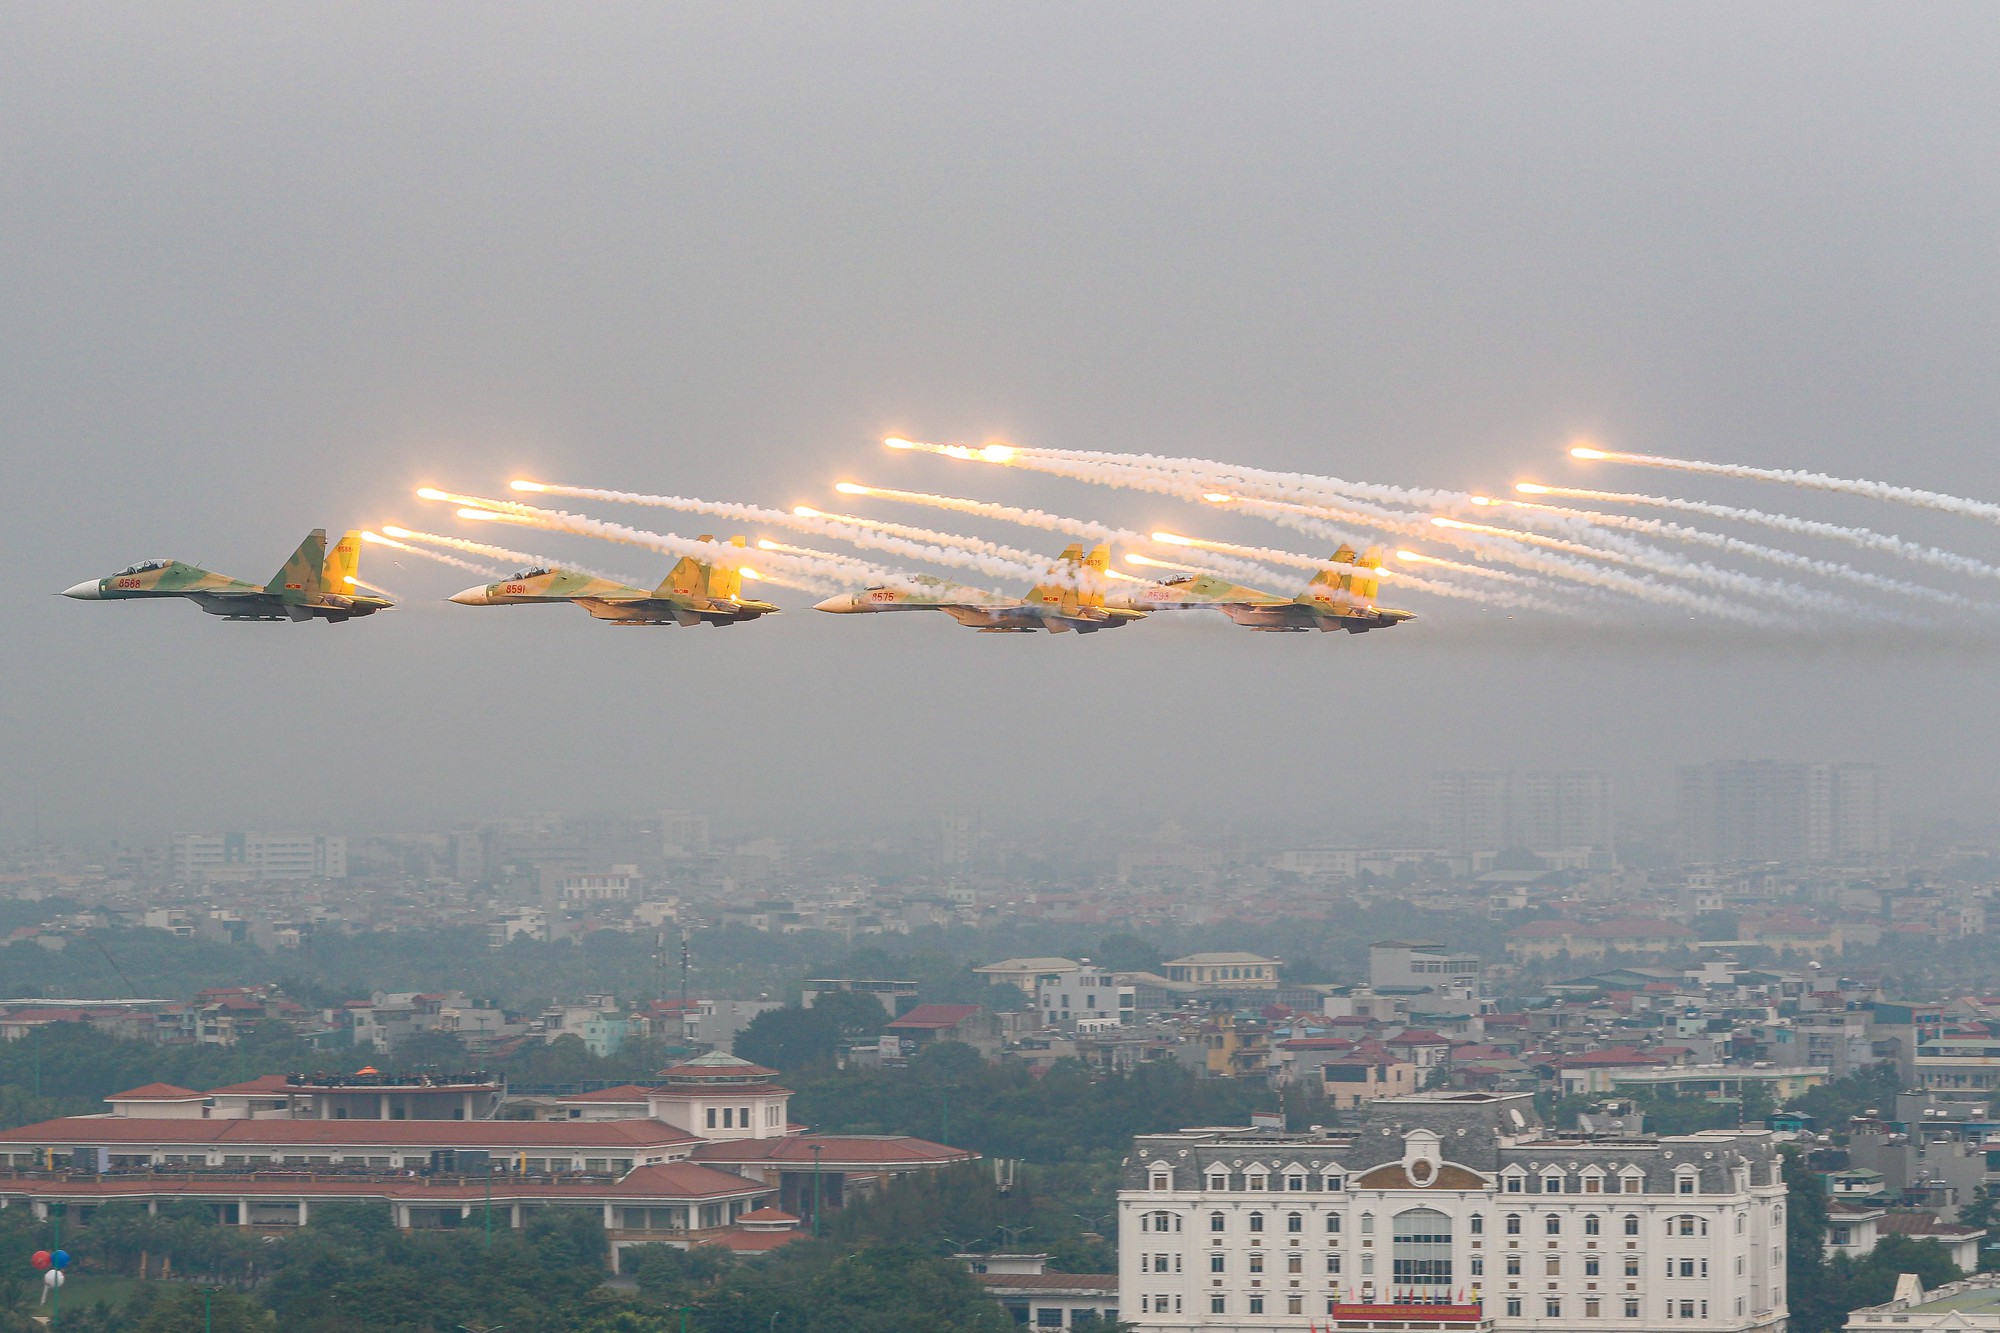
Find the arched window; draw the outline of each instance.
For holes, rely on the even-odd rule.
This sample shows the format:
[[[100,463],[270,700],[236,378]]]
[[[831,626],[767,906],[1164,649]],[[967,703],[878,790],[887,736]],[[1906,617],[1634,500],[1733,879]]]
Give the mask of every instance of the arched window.
[[[1253,1233],[1258,1233],[1264,1231],[1264,1215],[1258,1212],[1249,1213],[1248,1228]]]
[[[1550,1214],[1545,1219],[1545,1233],[1552,1236],[1561,1234],[1562,1228],[1562,1220],[1559,1214]]]
[[[1373,1234],[1375,1229],[1375,1219],[1373,1214],[1364,1212],[1361,1216],[1360,1223],[1361,1234],[1368,1235]]]
[[[1220,1212],[1212,1212],[1209,1216],[1209,1223],[1211,1232],[1221,1232],[1225,1230],[1226,1224],[1225,1215]]]
[[[1484,1219],[1482,1214],[1475,1213],[1469,1217],[1469,1232],[1474,1235],[1484,1235]]]
[[[1328,1235],[1338,1235],[1341,1231],[1341,1219],[1339,1214],[1330,1213],[1325,1216],[1325,1230]]]
[[[1735,1218],[1734,1230],[1737,1235],[1741,1235],[1745,1233],[1747,1217],[1743,1214],[1738,1214]]]
[[[1296,1212],[1287,1213],[1287,1233],[1301,1233],[1303,1229],[1303,1214]]]
[[[1640,1220],[1638,1216],[1628,1214],[1623,1217],[1623,1231],[1626,1236],[1636,1236],[1640,1234]]]
[[[1449,1301],[1452,1282],[1452,1224],[1447,1214],[1431,1209],[1413,1209],[1396,1215],[1392,1220],[1392,1281],[1396,1286],[1415,1289],[1416,1300],[1421,1303],[1443,1303]]]
[[[1519,1235],[1522,1231],[1522,1219],[1520,1214],[1507,1214],[1504,1220],[1505,1233],[1509,1235]]]
[[[1585,1215],[1583,1223],[1585,1235],[1594,1237],[1601,1234],[1601,1219],[1595,1214]]]

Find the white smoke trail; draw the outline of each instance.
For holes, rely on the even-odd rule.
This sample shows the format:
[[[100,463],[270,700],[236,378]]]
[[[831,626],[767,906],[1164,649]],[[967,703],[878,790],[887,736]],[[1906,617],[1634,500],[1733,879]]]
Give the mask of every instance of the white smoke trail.
[[[1512,500],[1492,500],[1491,505],[1520,508],[1598,526],[1634,531],[1718,550],[1838,580],[1848,585],[1866,587],[1904,597],[1933,601],[1965,609],[1978,609],[1980,604],[1954,593],[1862,571],[1838,562],[1824,560],[1662,520]]]
[[[1456,492],[1359,482],[1334,477],[1273,471],[1200,458],[1163,456],[1149,454],[1002,446],[1018,454],[1126,466],[1180,475],[1200,475],[1222,484],[1232,480],[1293,491],[1295,496],[1276,494],[1271,498],[1300,498],[1335,496],[1366,499],[1419,508],[1435,508],[1462,497]],[[1011,461],[994,448],[979,451],[983,461]]]
[[[916,586],[916,575],[848,555],[764,539],[754,543],[759,550],[825,562],[842,570],[842,577],[837,581],[829,580],[824,590],[832,591],[851,586],[857,580],[871,585]],[[982,594],[998,598],[1003,595],[977,588]]]
[[[1144,535],[1132,530],[1112,527],[1091,521],[1071,518],[1043,511],[936,494],[880,488],[843,482],[833,488],[840,493],[929,506],[1082,538],[1098,543],[1136,543],[1144,540]]]
[[[1533,586],[1540,586],[1538,580],[1509,571],[1458,562],[1405,549],[1399,549],[1395,554],[1399,560],[1433,566],[1465,575]]]
[[[1570,450],[1571,456],[1582,460],[1603,461],[1743,479],[1773,481],[1801,488],[1844,493],[2000,523],[2000,505],[1936,492],[1867,480],[1840,478],[1820,473],[1789,469],[1773,469],[1603,450],[1579,445]]]
[[[1752,619],[1751,614],[1733,604],[1656,582],[1651,578],[1605,570],[1581,560],[1523,550],[1518,545],[1469,533],[1441,532],[1430,525],[1427,516],[1389,510],[1361,499],[1340,505],[1267,497],[1276,487],[1239,485],[1230,492],[1218,492],[1204,478],[1088,460],[1045,457],[1011,450],[997,456],[994,452],[903,442],[901,446],[968,460],[1012,465],[1081,481],[1172,496],[1180,499],[1226,506],[1231,510],[1266,519],[1322,539],[1356,544],[1352,533],[1336,527],[1332,519],[1399,536],[1437,540],[1544,576],[1661,605],[1674,605],[1730,619]]]
[[[705,563],[740,568],[749,563],[749,550],[726,543],[708,542],[633,528],[562,511],[551,511],[513,501],[491,499],[424,488],[419,497],[483,509],[505,519],[548,530],[595,537],[677,556],[691,556]],[[842,579],[848,572],[830,563],[782,556],[774,560],[759,560],[755,568],[765,581],[780,585],[816,589],[824,585],[802,579]],[[907,583],[913,576],[897,574],[898,579]]]
[[[1653,574],[1681,578],[1744,597],[1759,597],[1799,607],[1850,615],[1875,614],[1835,595],[1764,579],[1668,555],[1637,543],[1627,544],[1616,541],[1611,534],[1601,534],[1599,544],[1439,516],[1431,520],[1434,525],[1456,530],[1480,532],[1604,562],[1624,565]]]
[[[1132,546],[1153,544],[1147,533],[1036,510],[933,494],[872,487],[843,482],[834,488],[841,493],[930,506],[1083,538],[1098,543]],[[1212,571],[1222,577],[1252,580],[1268,576],[1268,572],[1250,563],[1226,559],[1211,562]]]
[[[441,552],[410,544],[383,534],[364,530],[363,537],[364,542],[383,546],[421,556],[449,566],[494,578],[503,577],[504,571],[491,566],[481,564]],[[391,528],[391,532],[403,532],[407,530]]]
[[[1047,557],[1031,551],[964,535],[844,514],[832,514],[802,506],[792,511],[795,516],[820,519],[878,532],[906,540],[960,548],[1031,566],[1044,561]]]
[[[1604,503],[1631,504],[1690,513],[1762,526],[1803,536],[1822,538],[1945,570],[1980,578],[2000,578],[2000,566],[1862,527],[1854,527],[1752,509],[1653,495],[1613,492],[1521,482],[1514,489],[1523,494],[1546,495]]]
[[[631,580],[585,566],[485,543],[444,535],[392,527],[385,530],[388,534],[408,541],[435,544],[475,554],[481,554],[510,562],[514,570],[530,568],[562,568],[610,581],[631,585]],[[485,573],[488,567],[473,565],[467,562],[456,562]],[[444,558],[439,553],[425,551],[437,558]]]
[[[976,570],[993,577],[1063,581],[1076,577],[1061,573],[1051,574],[1038,565],[1007,560],[959,547],[912,541],[863,528],[763,507],[727,502],[518,481],[511,484],[518,490],[700,513],[792,529],[930,563]]]

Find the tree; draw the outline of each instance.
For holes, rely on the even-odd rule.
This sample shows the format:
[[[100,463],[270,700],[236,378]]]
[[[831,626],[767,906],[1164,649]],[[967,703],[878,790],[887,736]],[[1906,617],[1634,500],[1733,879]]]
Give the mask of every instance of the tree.
[[[414,1033],[402,1040],[385,1063],[395,1070],[431,1068],[446,1072],[459,1072],[469,1067],[468,1051],[463,1040],[457,1033],[432,1030]]]
[[[267,1333],[275,1327],[270,1313],[249,1297],[228,1289],[213,1289],[163,1284],[146,1289],[151,1298],[140,1311],[135,1304],[128,1327],[135,1333],[190,1333],[194,1330],[211,1328],[218,1333]]]
[[[1165,959],[1158,947],[1143,938],[1126,932],[1106,937],[1097,944],[1092,960],[1095,965],[1114,972],[1134,971],[1157,972]]]
[[[1011,983],[998,983],[987,987],[980,995],[976,1002],[994,1012],[1021,1012],[1034,1007],[1034,1000],[1019,987]]]
[[[880,1002],[868,994],[849,991],[822,992],[815,1000],[812,1010],[830,1019],[838,1026],[843,1041],[863,1043],[877,1039],[889,1019]]]
[[[735,1037],[734,1050],[737,1055],[754,1063],[785,1071],[831,1062],[838,1053],[842,1031],[836,1020],[817,1009],[787,1007],[759,1014]]]

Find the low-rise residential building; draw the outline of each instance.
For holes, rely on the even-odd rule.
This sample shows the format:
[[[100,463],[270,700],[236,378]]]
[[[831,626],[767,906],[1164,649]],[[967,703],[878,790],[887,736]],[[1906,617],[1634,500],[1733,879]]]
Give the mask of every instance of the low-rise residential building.
[[[601,1211],[614,1253],[632,1244],[721,1242],[758,1248],[778,1242],[742,1238],[786,1233],[811,1208],[833,1209],[878,1190],[898,1175],[975,1159],[970,1152],[905,1136],[810,1135],[788,1121],[788,1091],[774,1084],[772,1072],[717,1052],[664,1070],[659,1086],[564,1100],[560,1119],[492,1119],[499,1088],[481,1077],[273,1076],[207,1094],[156,1084],[116,1095],[110,1114],[62,1118],[0,1132],[0,1206],[26,1204],[40,1216],[59,1203],[79,1222],[105,1203],[191,1200],[212,1205],[219,1223],[257,1227],[305,1226],[318,1202],[384,1203],[400,1228],[455,1227],[477,1216],[516,1228],[538,1211],[570,1207]]]

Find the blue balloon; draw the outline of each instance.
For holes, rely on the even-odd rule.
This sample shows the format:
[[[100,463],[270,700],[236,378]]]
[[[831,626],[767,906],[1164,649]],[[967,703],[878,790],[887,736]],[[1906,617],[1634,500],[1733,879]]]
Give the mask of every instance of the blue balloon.
[[[51,1257],[51,1263],[54,1268],[60,1270],[67,1267],[71,1257],[66,1251],[59,1249],[52,1252]]]

